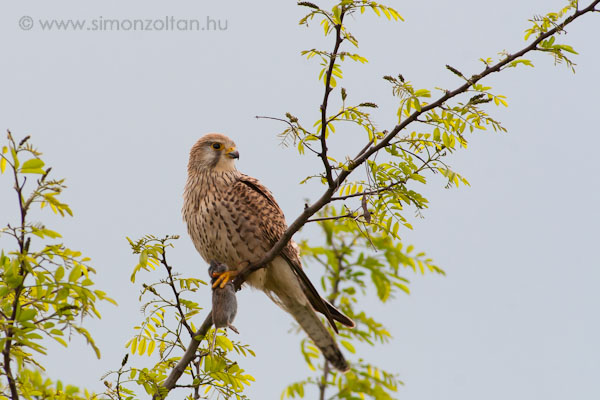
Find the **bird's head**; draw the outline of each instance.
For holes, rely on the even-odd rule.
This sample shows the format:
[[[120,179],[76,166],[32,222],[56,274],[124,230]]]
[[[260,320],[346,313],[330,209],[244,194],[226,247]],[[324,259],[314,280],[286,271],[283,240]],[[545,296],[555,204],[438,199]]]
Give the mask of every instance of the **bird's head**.
[[[188,167],[189,170],[202,171],[231,171],[236,170],[234,160],[239,158],[239,154],[233,141],[225,135],[215,133],[211,133],[205,135],[197,141],[191,149]]]

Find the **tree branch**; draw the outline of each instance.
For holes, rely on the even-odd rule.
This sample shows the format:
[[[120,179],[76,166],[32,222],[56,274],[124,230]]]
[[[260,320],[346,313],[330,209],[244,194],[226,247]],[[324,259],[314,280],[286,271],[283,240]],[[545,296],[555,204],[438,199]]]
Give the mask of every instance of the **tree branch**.
[[[384,187],[381,187],[374,190],[369,191],[357,192],[357,193],[340,196],[332,197],[330,202],[333,202],[361,196],[370,196],[379,194],[387,191],[394,188],[395,186],[407,184],[409,178],[405,178],[392,183]],[[403,151],[408,153],[420,159],[423,163],[418,169],[413,172],[416,174],[427,168],[432,169],[429,165],[430,162],[435,161],[439,161],[439,156],[439,152],[434,153],[434,156],[438,155],[438,157],[431,157],[426,161],[417,155],[405,149],[400,149]]]
[[[348,213],[343,215],[337,216],[326,217],[314,218],[309,219],[306,221],[307,223],[312,222],[324,221],[329,220],[336,220],[346,218],[351,218],[355,219],[361,215],[357,215],[354,213]]]
[[[153,396],[153,400],[163,399],[166,397],[170,390],[174,388],[178,380],[192,360],[195,358],[197,350],[201,341],[206,335],[213,324],[212,317],[212,312],[209,312],[202,325],[194,335],[191,340],[184,354],[162,385],[161,391]],[[201,339],[199,341],[195,338]]]
[[[178,291],[176,290],[173,278],[172,271],[172,267],[169,266],[166,259],[166,254],[164,246],[161,251],[161,262],[167,271],[169,280],[168,281],[169,286],[170,286],[175,297],[176,303],[175,305],[180,315],[182,325],[185,327],[191,337],[194,337],[194,333],[192,329],[188,323],[186,319],[185,314],[182,309]]]
[[[593,10],[600,0],[595,0],[587,7],[577,11],[556,27],[541,35],[526,47],[491,66],[486,67],[479,75],[473,75],[469,81],[452,91],[448,91],[444,95],[434,102],[422,107],[421,111],[415,111],[406,119],[396,126],[376,145],[363,148],[351,162],[347,170],[342,170],[334,182],[334,186],[329,186],[319,199],[309,207],[305,207],[303,211],[293,222],[279,239],[260,261],[249,265],[240,272],[234,281],[234,285],[238,291],[250,274],[259,269],[263,268],[275,258],[287,244],[294,234],[316,213],[324,206],[331,202],[335,191],[347,178],[354,170],[374,154],[389,144],[392,139],[397,136],[400,131],[416,120],[418,116],[441,105],[448,100],[467,91],[471,86],[491,73],[500,71],[502,67],[531,51],[541,42],[559,31],[579,17]]]
[[[468,81],[453,91],[448,91],[444,95],[434,102],[422,107],[420,111],[413,112],[409,117],[399,124],[391,131],[376,145],[354,158],[348,170],[342,171],[336,181],[343,182],[352,171],[355,168],[367,160],[372,155],[387,145],[404,128],[416,120],[418,116],[424,113],[440,106],[448,100],[467,91],[473,85],[491,73],[498,72],[506,65],[531,51],[536,50],[539,43],[560,31],[566,26],[581,16],[589,12],[593,11],[595,6],[600,2],[600,0],[594,0],[590,5],[583,9],[579,10],[549,31],[541,35],[526,47],[491,66],[486,67],[480,74],[473,75]]]
[[[3,350],[3,366],[8,382],[11,394],[11,400],[18,400],[19,396],[16,382],[11,369],[11,350],[13,342],[14,325],[16,320],[16,315],[19,308],[20,297],[25,279],[26,273],[23,267],[23,261],[20,262],[19,275],[23,277],[21,283],[15,288],[14,299],[12,303],[12,311],[6,331],[6,339]],[[17,167],[12,167],[15,185],[14,188],[18,196],[20,212],[20,234],[17,238],[21,257],[28,251],[28,244],[30,242],[25,240],[25,223],[28,210],[24,207],[22,191],[25,181],[20,186]],[[12,144],[14,151],[18,153],[18,148],[12,136],[10,131],[8,131],[8,137]]]
[[[330,84],[339,48],[343,40],[341,33],[342,24],[345,10],[342,10],[340,16],[340,23],[335,25],[335,30],[336,32],[334,49],[330,57],[328,68],[325,77],[325,89],[323,101],[320,107],[321,115],[321,132],[320,136],[321,150],[319,156],[322,160],[324,166],[327,182],[330,188],[335,186],[335,182],[332,173],[332,168],[329,162],[327,154],[328,150],[326,142],[326,135],[327,127],[330,121],[327,118],[327,108],[329,95],[333,89]]]
[[[598,4],[600,0],[594,0],[591,4],[583,9],[579,10],[552,29],[541,35],[526,47],[491,66],[486,67],[480,74],[474,75],[465,83],[454,90],[446,92],[442,97],[414,112],[406,119],[396,126],[376,145],[369,144],[363,148],[350,163],[347,170],[342,170],[334,181],[331,175],[331,167],[327,160],[327,151],[324,132],[325,125],[322,126],[321,143],[323,147],[321,156],[327,175],[331,178],[331,182],[328,178],[328,187],[318,200],[310,206],[304,208],[303,212],[292,222],[284,233],[268,252],[258,262],[249,265],[240,272],[233,282],[238,291],[251,273],[259,269],[266,267],[282,250],[297,231],[315,214],[331,201],[336,190],[358,166],[362,164],[374,154],[389,144],[392,139],[397,136],[400,131],[416,120],[418,116],[443,104],[447,101],[465,92],[474,84],[492,73],[500,71],[502,67],[531,51],[535,50],[538,44],[559,31],[579,17],[589,12],[595,11],[594,7]],[[177,381],[194,357],[200,342],[193,337],[184,355],[162,385],[167,390],[161,395],[154,395],[155,400],[164,398],[175,385]],[[212,320],[210,312],[199,330],[195,333],[195,337],[204,337],[212,325]],[[326,90],[321,110],[322,122],[326,111],[327,101],[330,90]],[[340,44],[338,28],[336,26],[336,46],[332,57],[336,54]],[[328,83],[333,69],[333,58],[332,58],[328,72]],[[325,87],[329,89],[329,84]]]

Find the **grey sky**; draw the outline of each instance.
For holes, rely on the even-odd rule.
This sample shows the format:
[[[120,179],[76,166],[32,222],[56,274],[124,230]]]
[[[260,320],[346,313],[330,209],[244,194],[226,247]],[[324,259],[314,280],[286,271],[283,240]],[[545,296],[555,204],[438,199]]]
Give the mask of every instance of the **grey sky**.
[[[308,62],[298,54],[303,48],[331,48],[317,23],[308,30],[296,24],[304,11],[291,2],[246,2],[138,1],[122,2],[30,1],[0,5],[0,129],[10,128],[17,137],[30,134],[57,176],[67,177],[69,188],[64,197],[74,210],[75,218],[62,220],[46,215],[45,220],[63,235],[66,243],[92,257],[98,270],[97,285],[117,298],[119,308],[104,306],[102,321],[88,321],[104,357],[98,361],[79,339],[67,350],[52,345],[46,364],[50,375],[101,391],[100,375],[119,365],[134,324],[140,320],[137,288],[128,279],[136,260],[131,254],[124,236],[183,234],[170,259],[179,270],[206,278],[206,266],[189,241],[180,214],[188,149],[204,132],[223,131],[237,142],[241,157],[237,168],[268,185],[291,221],[302,209],[305,198],[316,198],[320,187],[295,184],[319,166],[317,160],[280,147],[276,135],[283,127],[274,122],[254,119],[255,115],[280,116],[288,111],[310,122],[316,119],[321,96],[317,61]],[[600,14],[585,16],[559,38],[579,51],[576,75],[539,54],[531,58],[537,68],[520,67],[486,81],[509,100],[509,109],[492,109],[510,132],[471,135],[469,149],[453,155],[451,164],[469,179],[473,187],[445,190],[443,181],[434,176],[423,190],[432,204],[412,232],[405,232],[406,241],[427,252],[449,273],[447,277],[407,275],[413,292],[385,305],[369,302],[375,315],[386,322],[395,339],[389,346],[361,349],[362,357],[397,373],[406,384],[397,397],[414,400],[443,399],[598,399],[600,367],[598,307],[599,264],[596,253],[600,216],[598,98],[600,90]],[[346,65],[344,83],[352,101],[373,101],[381,105],[375,114],[382,129],[393,127],[395,112],[389,86],[381,77],[401,73],[418,88],[455,88],[460,82],[443,67],[447,63],[470,75],[481,70],[477,59],[523,48],[523,32],[530,16],[556,10],[565,2],[556,0],[458,1],[448,2],[390,2],[407,20],[401,24],[367,15],[349,23],[361,46],[358,52],[371,61],[365,66]],[[298,336],[287,334],[292,320],[258,292],[244,290],[239,296],[239,313],[235,325],[258,355],[241,363],[257,380],[247,392],[254,399],[277,399],[285,385],[309,374],[298,350]],[[162,18],[166,17],[227,20],[227,30],[211,32],[45,32],[36,24],[39,18]],[[335,139],[337,156],[355,153],[361,142],[346,140],[339,130]],[[0,203],[3,223],[14,216],[14,203],[3,194],[8,186],[3,176]],[[17,24],[24,14],[34,19],[34,29],[25,32]],[[296,236],[319,240],[311,227]],[[209,291],[198,295],[208,305]]]

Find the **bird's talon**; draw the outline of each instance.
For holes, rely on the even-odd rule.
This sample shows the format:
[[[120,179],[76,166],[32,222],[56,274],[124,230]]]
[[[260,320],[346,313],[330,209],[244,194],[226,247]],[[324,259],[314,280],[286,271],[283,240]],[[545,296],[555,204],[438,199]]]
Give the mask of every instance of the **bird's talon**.
[[[212,277],[218,276],[214,283],[213,282],[212,288],[216,288],[218,287],[222,289],[223,288],[237,275],[237,271],[227,271],[220,274],[215,273]]]
[[[227,281],[225,279],[228,277],[226,276],[227,272],[225,272],[221,274],[214,273],[216,274],[213,274],[213,278],[216,277],[215,281],[213,283],[212,287],[213,289],[219,287],[223,280]]]

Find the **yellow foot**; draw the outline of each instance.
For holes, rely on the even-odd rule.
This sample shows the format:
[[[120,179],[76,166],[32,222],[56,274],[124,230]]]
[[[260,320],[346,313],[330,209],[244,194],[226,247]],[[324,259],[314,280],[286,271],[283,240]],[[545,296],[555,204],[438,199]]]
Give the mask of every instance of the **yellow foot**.
[[[212,277],[217,278],[214,283],[213,282],[212,288],[216,288],[218,287],[223,288],[226,286],[228,282],[232,280],[238,273],[237,271],[226,271],[222,273],[213,273]]]

